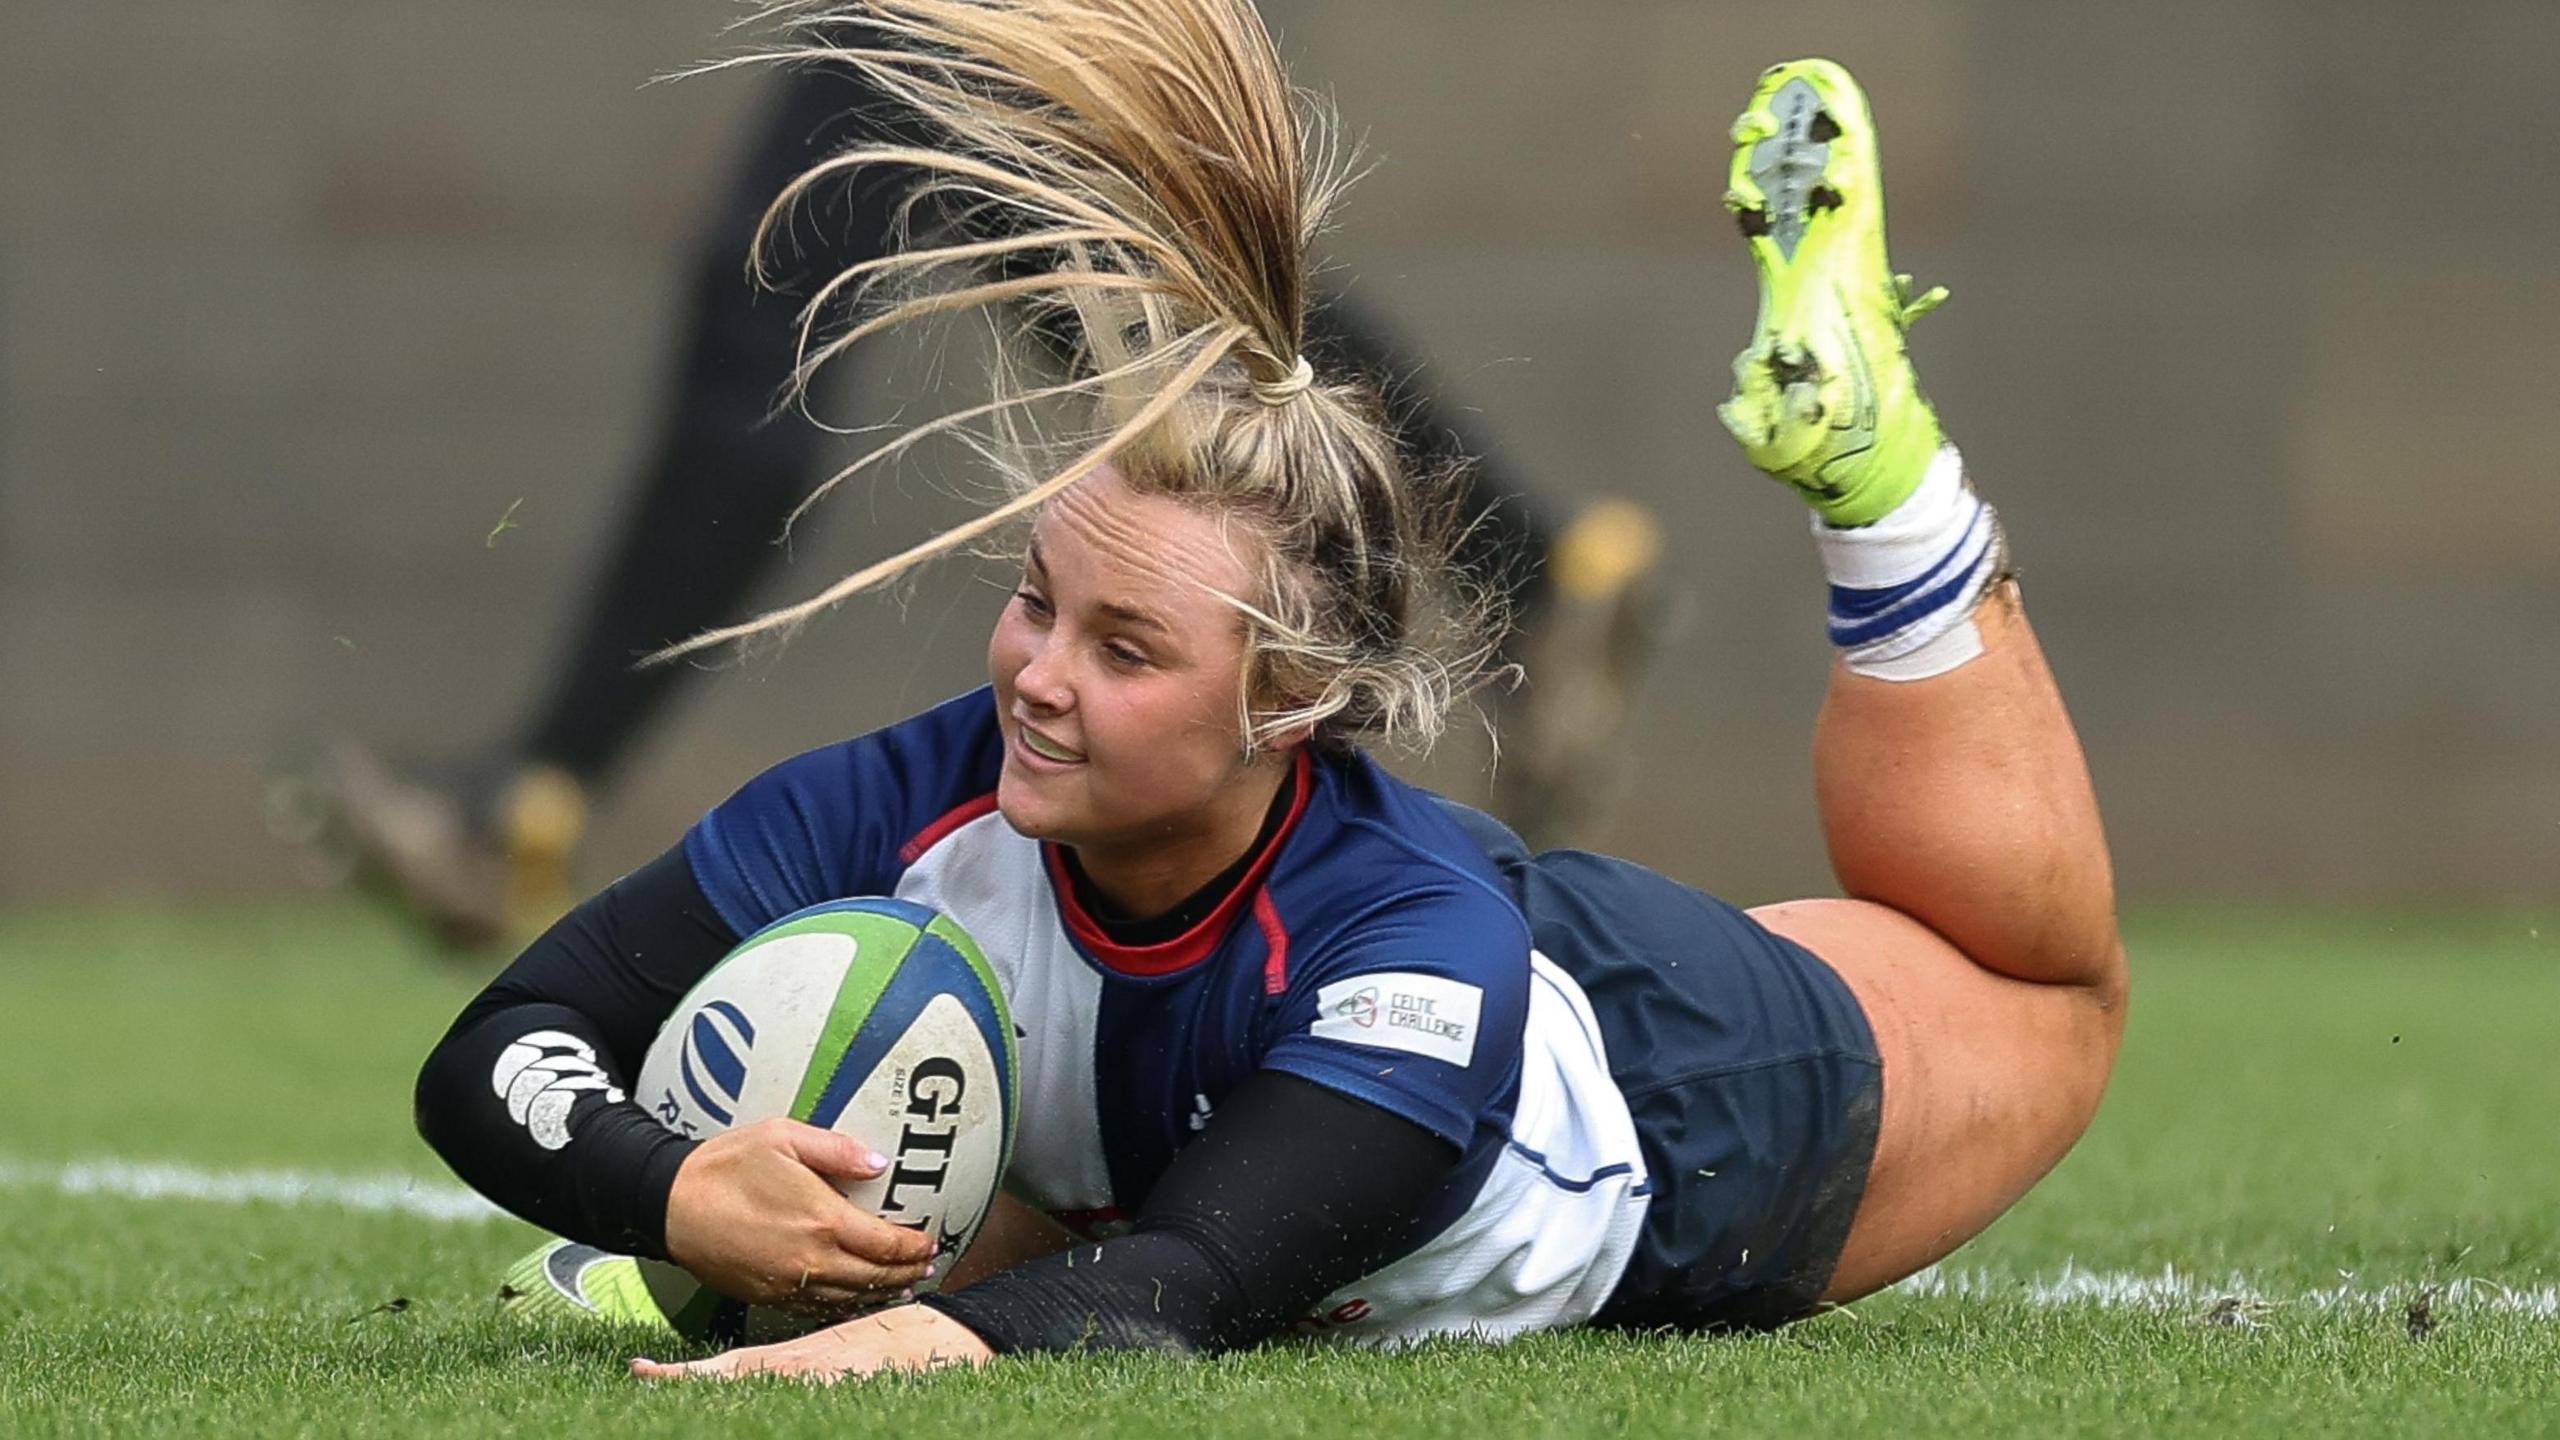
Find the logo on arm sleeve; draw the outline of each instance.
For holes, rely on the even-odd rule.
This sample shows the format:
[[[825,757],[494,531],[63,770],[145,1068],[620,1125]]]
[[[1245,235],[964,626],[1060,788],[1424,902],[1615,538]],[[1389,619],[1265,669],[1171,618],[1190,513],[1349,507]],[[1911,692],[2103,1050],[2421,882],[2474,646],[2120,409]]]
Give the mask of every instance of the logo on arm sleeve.
[[[1482,987],[1437,976],[1412,973],[1385,973],[1358,976],[1321,987],[1317,996],[1318,1016],[1309,1032],[1311,1036],[1377,1048],[1400,1050],[1463,1067],[1471,1063],[1483,999]]]
[[[626,1097],[598,1065],[594,1048],[574,1035],[554,1030],[540,1030],[523,1035],[503,1049],[490,1077],[494,1093],[504,1099],[511,1120],[525,1128],[541,1149],[562,1150],[572,1137],[568,1127],[569,1112],[582,1094],[601,1091],[607,1104],[618,1104]]]

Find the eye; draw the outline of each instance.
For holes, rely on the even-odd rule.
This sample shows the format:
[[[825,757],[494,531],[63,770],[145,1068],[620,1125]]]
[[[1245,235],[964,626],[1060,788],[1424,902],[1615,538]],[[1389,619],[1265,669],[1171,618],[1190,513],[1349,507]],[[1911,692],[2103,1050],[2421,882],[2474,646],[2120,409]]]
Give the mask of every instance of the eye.
[[[1047,600],[1026,585],[1015,592],[1014,598],[1021,603],[1026,613],[1035,619],[1047,619],[1051,614],[1051,606]]]
[[[1104,649],[1107,656],[1117,666],[1128,669],[1144,669],[1151,663],[1146,654],[1125,642],[1112,641],[1105,644]]]

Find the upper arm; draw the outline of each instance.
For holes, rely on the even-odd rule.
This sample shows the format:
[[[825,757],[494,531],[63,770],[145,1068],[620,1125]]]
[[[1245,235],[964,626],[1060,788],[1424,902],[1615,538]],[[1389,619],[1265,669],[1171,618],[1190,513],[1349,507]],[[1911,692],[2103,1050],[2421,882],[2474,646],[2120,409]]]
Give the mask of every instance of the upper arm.
[[[589,1022],[620,1074],[632,1071],[681,997],[733,947],[738,937],[705,897],[682,850],[671,849],[614,882],[555,922],[478,996],[451,1028],[460,1035],[491,1014],[525,1005],[563,1006]]]
[[[889,727],[793,757],[769,768],[705,815],[686,836],[682,847],[702,888],[724,919],[743,936],[808,906],[854,896],[891,893],[912,857],[907,845],[957,808],[991,790],[999,757],[991,700],[983,689]]]
[[[1272,1018],[1264,1065],[1350,1095],[1413,1122],[1462,1148],[1468,1145],[1483,1114],[1517,1082],[1528,1001],[1528,934],[1514,907],[1459,881],[1418,890],[1364,917],[1294,973]]]

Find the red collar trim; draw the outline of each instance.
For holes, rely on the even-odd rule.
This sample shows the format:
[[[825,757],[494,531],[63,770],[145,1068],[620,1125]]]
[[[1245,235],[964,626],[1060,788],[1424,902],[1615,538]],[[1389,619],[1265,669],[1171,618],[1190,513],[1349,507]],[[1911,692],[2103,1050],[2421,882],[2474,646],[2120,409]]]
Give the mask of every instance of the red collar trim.
[[[1160,978],[1180,971],[1208,958],[1260,891],[1272,865],[1311,801],[1314,788],[1312,758],[1302,746],[1297,756],[1292,779],[1297,789],[1284,822],[1241,879],[1208,915],[1178,937],[1150,946],[1126,946],[1115,943],[1078,900],[1058,845],[1043,841],[1041,847],[1062,916],[1072,936],[1095,960],[1111,971],[1141,978]]]
[[[998,793],[992,791],[966,801],[938,818],[907,841],[898,852],[902,864],[912,865],[918,862],[924,854],[960,828],[995,811],[998,805]]]

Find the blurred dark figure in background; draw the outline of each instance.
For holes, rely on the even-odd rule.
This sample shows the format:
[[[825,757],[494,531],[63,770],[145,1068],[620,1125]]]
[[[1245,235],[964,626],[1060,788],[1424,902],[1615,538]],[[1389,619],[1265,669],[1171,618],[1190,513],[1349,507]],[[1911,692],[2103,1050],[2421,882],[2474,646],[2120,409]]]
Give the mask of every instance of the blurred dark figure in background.
[[[798,357],[797,304],[785,294],[761,295],[741,272],[766,206],[814,160],[880,134],[876,99],[842,73],[791,72],[770,104],[691,261],[672,393],[645,461],[636,502],[546,689],[520,728],[443,772],[397,770],[360,741],[340,741],[324,764],[328,836],[450,945],[474,949],[541,929],[575,898],[570,873],[589,803],[695,668],[638,662],[668,645],[736,619],[753,586],[784,554],[777,541],[817,473],[822,428],[772,409]],[[1505,708],[1496,806],[1535,843],[1568,843],[1589,817],[1597,772],[1652,643],[1651,577],[1659,542],[1650,512],[1622,499],[1588,505],[1559,526],[1548,503],[1530,496],[1459,423],[1406,381],[1418,367],[1395,352],[1360,311],[1338,296],[1320,307],[1310,348],[1320,365],[1372,375],[1394,399],[1397,435],[1420,467],[1464,466],[1477,523],[1461,559],[1484,581],[1508,592],[1522,632],[1536,636],[1539,676]],[[767,260],[791,271],[778,287],[835,274],[887,251],[900,187],[870,182],[845,188],[789,227],[790,244]]]

